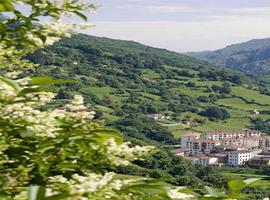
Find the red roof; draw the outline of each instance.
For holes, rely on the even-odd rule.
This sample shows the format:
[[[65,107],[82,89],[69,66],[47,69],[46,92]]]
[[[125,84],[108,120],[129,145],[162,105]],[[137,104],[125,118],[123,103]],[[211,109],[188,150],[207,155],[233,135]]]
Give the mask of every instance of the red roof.
[[[182,136],[200,136],[201,134],[202,133],[193,132],[189,131],[191,132],[187,132]]]
[[[212,159],[210,158],[216,158],[214,157],[203,156],[199,157],[199,159],[208,160]]]
[[[220,141],[218,140],[203,140],[199,139],[195,139],[187,142],[195,142],[208,143],[220,143]]]
[[[255,130],[244,129],[242,130],[227,130],[213,131],[206,132],[209,134],[217,134],[232,133],[230,134],[237,133],[259,133],[259,131]]]

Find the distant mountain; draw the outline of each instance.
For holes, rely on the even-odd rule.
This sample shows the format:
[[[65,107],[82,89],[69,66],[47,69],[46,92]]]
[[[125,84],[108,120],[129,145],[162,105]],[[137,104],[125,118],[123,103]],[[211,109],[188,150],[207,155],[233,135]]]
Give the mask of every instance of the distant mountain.
[[[265,39],[257,39],[242,43],[231,45],[223,49],[218,50],[214,51],[192,52],[185,53],[187,55],[199,59],[208,61],[215,64],[254,74],[270,74],[270,37]]]

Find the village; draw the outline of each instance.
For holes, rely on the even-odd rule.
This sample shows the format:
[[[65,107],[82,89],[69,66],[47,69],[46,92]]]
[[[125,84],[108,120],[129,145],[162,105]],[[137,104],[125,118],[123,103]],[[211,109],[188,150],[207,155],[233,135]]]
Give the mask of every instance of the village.
[[[245,129],[242,130],[227,130],[206,132],[202,134],[194,132],[188,132],[184,134],[181,138],[181,148],[172,151],[176,156],[180,156],[190,161],[194,164],[205,165],[225,166],[238,167],[243,165],[247,165],[251,167],[268,166],[270,165],[270,136],[263,136],[260,131]]]

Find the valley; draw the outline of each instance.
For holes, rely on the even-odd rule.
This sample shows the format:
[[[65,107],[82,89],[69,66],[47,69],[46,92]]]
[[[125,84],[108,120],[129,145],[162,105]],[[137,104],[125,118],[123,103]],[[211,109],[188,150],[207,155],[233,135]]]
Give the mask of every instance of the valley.
[[[107,122],[114,122],[128,117],[133,114],[139,114],[143,116],[153,113],[157,113],[170,116],[170,120],[157,122],[164,127],[168,124],[178,124],[174,126],[168,126],[168,130],[178,139],[187,130],[201,132],[215,130],[230,130],[248,128],[253,128],[252,119],[260,118],[265,121],[269,119],[270,98],[267,94],[268,87],[262,80],[250,77],[243,73],[212,65],[208,63],[187,57],[183,55],[165,50],[152,48],[135,42],[113,40],[84,35],[80,34],[64,40],[53,46],[29,56],[29,59],[42,65],[41,71],[36,75],[65,79],[71,79],[77,82],[56,88],[63,96],[58,98],[67,97],[78,92],[84,95],[88,104],[100,113],[102,119]],[[201,112],[210,107],[226,109],[230,116],[227,120],[222,120],[202,115]],[[257,115],[251,112],[258,111]],[[222,87],[226,87],[224,92]]]

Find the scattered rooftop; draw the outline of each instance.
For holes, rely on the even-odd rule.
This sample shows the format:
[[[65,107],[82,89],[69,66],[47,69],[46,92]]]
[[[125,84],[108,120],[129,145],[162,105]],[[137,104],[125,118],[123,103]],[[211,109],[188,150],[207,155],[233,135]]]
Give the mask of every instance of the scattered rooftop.
[[[241,129],[243,130],[226,130],[212,131],[206,132],[209,134],[222,134],[227,133],[231,134],[236,133],[259,133],[259,131],[255,130],[245,129]]]
[[[200,133],[189,131],[190,132],[186,132],[183,136],[199,136],[202,134]]]

